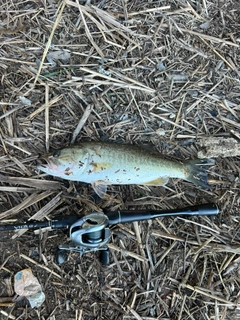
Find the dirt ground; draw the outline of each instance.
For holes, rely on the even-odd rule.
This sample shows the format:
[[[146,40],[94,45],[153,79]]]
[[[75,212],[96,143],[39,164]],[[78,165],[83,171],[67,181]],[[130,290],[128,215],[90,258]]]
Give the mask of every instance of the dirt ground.
[[[0,0],[0,224],[21,223],[32,218],[46,221],[58,216],[80,215],[111,210],[166,210],[212,202],[218,204],[221,212],[215,216],[168,217],[113,226],[110,245],[110,266],[102,266],[96,253],[85,254],[71,253],[63,265],[56,264],[57,245],[70,243],[67,230],[41,232],[36,234],[32,231],[0,231],[0,319],[83,320],[111,319],[176,320],[227,320],[240,319],[240,242],[239,229],[240,215],[239,155],[235,149],[227,153],[223,151],[231,137],[239,144],[240,134],[240,5],[238,0],[224,0],[112,1],[49,0],[16,1]],[[220,151],[214,149],[215,164],[208,168],[210,190],[201,189],[189,182],[173,178],[165,187],[137,186],[110,186],[107,193],[112,197],[102,200],[96,197],[91,185],[50,176],[37,169],[40,155],[82,141],[108,141],[139,145],[155,150],[167,158],[184,162],[208,151],[208,144],[203,148],[202,139],[215,139]],[[40,308],[31,308],[26,301],[14,294],[14,274],[29,267],[41,283],[46,299]]]

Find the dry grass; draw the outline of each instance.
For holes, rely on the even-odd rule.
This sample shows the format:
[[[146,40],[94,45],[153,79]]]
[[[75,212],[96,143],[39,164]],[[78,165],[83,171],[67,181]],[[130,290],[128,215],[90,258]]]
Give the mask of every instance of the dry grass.
[[[239,287],[240,283],[239,192],[239,161],[238,157],[218,158],[210,173],[211,192],[199,190],[189,183],[174,180],[165,187],[115,186],[109,189],[115,200],[95,203],[92,199],[92,189],[86,184],[68,182],[42,174],[36,170],[38,154],[84,140],[102,140],[121,141],[134,144],[149,144],[170,158],[183,160],[196,157],[200,147],[197,140],[208,137],[235,138],[239,142],[240,78],[240,6],[238,0],[223,1],[211,0],[190,1],[184,0],[154,1],[94,1],[85,3],[78,1],[13,1],[1,0],[0,6],[0,217],[3,223],[26,220],[32,217],[41,219],[59,214],[86,213],[104,209],[131,208],[174,208],[214,201],[219,204],[222,213],[217,217],[167,218],[114,227],[111,245],[111,266],[102,267],[93,253],[83,256],[71,255],[68,262],[60,267],[55,264],[54,255],[57,244],[68,242],[64,232],[35,235],[31,232],[14,235],[6,233],[1,235],[1,287],[0,296],[13,296],[12,282],[13,274],[29,265],[42,284],[47,300],[39,311],[10,305],[1,308],[0,319],[70,319],[81,320],[104,319],[219,320],[240,318]]]

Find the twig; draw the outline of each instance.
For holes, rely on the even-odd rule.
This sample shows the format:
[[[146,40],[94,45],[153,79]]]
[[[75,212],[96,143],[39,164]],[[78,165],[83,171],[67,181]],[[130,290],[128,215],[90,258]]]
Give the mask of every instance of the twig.
[[[237,44],[230,41],[225,40],[220,38],[218,38],[201,33],[191,30],[182,28],[181,28],[180,28],[182,32],[184,32],[195,35],[199,36],[201,38],[209,40],[215,42],[220,43],[224,43],[231,46],[236,46],[234,47],[240,48],[240,45]]]
[[[59,278],[62,279],[61,275],[58,274],[52,270],[45,266],[39,263],[27,256],[23,254],[20,254],[20,257],[34,264],[50,273]]]
[[[63,0],[58,14],[53,26],[52,31],[47,42],[42,58],[40,65],[38,69],[38,71],[34,81],[34,86],[38,80],[40,74],[44,63],[44,61],[47,55],[49,49],[51,45],[52,39],[56,29],[59,23],[64,9],[66,4],[67,0]]]
[[[75,142],[76,138],[84,125],[86,122],[91,113],[92,109],[93,111],[94,105],[92,104],[88,106],[87,106],[82,117],[79,122],[76,128],[73,133],[72,139],[71,140],[71,144],[73,144]]]
[[[46,83],[45,90],[45,132],[46,136],[45,141],[46,151],[49,152],[49,87]]]

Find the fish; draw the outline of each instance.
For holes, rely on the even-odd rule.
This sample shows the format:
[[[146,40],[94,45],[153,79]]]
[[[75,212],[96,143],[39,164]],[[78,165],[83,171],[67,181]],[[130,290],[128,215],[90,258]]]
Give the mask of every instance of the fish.
[[[45,162],[38,166],[38,169],[50,175],[64,179],[83,182],[91,184],[97,195],[101,198],[105,197],[108,185],[129,185],[162,186],[166,185],[170,178],[174,178],[183,179],[203,188],[209,189],[206,166],[210,159],[192,160],[184,162],[166,159],[161,154],[156,151],[150,151],[135,145],[120,144],[112,142],[84,142],[64,148],[42,156],[41,157]]]

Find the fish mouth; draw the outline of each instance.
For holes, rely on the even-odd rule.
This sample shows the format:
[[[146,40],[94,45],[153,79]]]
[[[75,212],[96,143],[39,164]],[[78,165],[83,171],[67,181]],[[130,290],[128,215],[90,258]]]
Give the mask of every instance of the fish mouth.
[[[37,166],[39,170],[45,171],[45,169],[47,169],[55,171],[58,169],[58,164],[59,166],[57,159],[53,157],[54,156],[48,154],[44,154],[39,157],[40,160],[45,161],[45,163],[41,163],[41,164]]]

